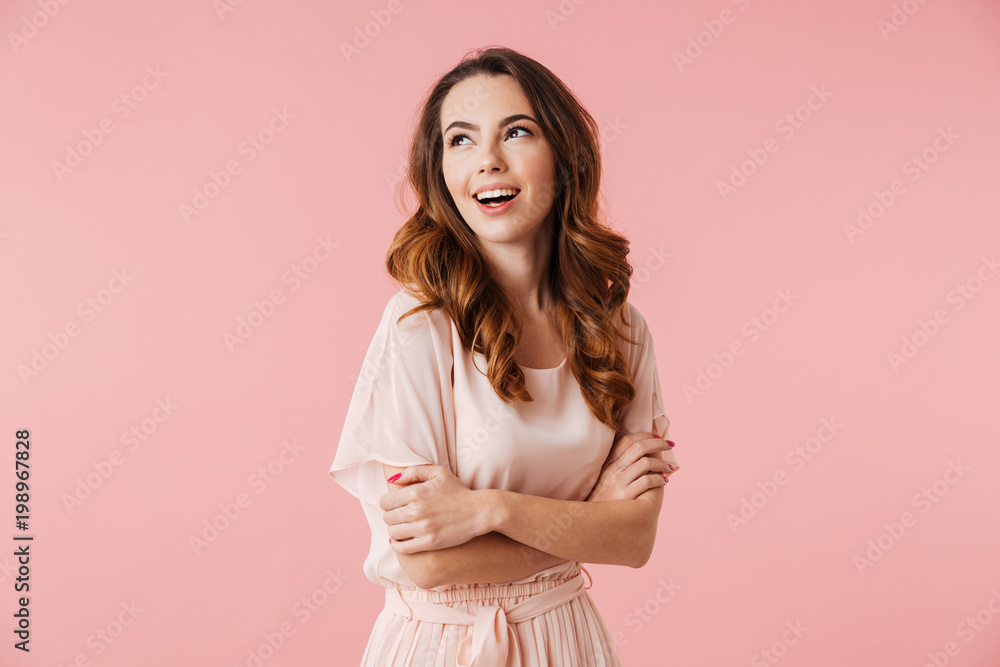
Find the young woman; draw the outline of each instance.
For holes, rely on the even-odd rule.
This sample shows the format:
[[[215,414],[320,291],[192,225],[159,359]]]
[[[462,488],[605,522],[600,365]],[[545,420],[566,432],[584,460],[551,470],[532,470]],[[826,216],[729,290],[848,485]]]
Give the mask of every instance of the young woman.
[[[559,79],[536,61],[504,47],[472,53],[436,83],[425,102],[411,147],[408,177],[419,207],[398,232],[387,256],[387,270],[403,287],[390,298],[367,353],[329,474],[362,502],[373,537],[363,571],[370,580],[385,587],[386,602],[369,637],[361,664],[379,667],[413,665],[500,667],[518,665],[619,666],[609,632],[584,586],[582,562],[643,566],[651,555],[666,478],[678,469],[662,403],[652,337],[640,312],[626,300],[629,287],[628,241],[602,225],[598,203],[601,166],[597,123]]]

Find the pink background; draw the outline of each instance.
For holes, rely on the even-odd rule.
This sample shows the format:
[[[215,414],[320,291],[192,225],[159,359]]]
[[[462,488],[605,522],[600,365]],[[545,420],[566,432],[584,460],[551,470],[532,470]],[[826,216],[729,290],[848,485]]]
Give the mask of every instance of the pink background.
[[[810,3],[770,0],[658,3],[519,1],[489,5],[411,1],[350,3],[245,1],[145,2],[18,0],[0,4],[5,44],[0,50],[0,262],[2,333],[0,437],[6,454],[0,490],[7,534],[0,562],[3,665],[249,665],[357,665],[383,596],[361,573],[369,535],[359,504],[328,477],[356,374],[387,299],[396,289],[383,270],[384,255],[401,218],[392,187],[423,94],[472,47],[499,43],[525,52],[561,76],[603,126],[609,218],[632,241],[633,303],[645,314],[655,338],[665,403],[682,469],[667,488],[655,554],[644,569],[592,565],[594,597],[627,665],[994,666],[1000,662],[1000,501],[998,437],[1000,281],[984,261],[1000,255],[997,198],[1000,146],[1000,6],[985,0]],[[17,428],[31,430],[31,653],[14,651],[14,441]],[[269,313],[242,343],[226,344],[258,301]],[[341,49],[369,25],[374,36],[348,60]],[[225,528],[196,550],[189,541],[213,521]],[[186,219],[180,209],[208,190],[208,206]],[[718,187],[754,157],[741,168],[749,175],[724,198]],[[860,206],[879,214],[850,234]],[[71,149],[84,153],[73,169],[57,171]],[[771,310],[782,289],[793,305]]]

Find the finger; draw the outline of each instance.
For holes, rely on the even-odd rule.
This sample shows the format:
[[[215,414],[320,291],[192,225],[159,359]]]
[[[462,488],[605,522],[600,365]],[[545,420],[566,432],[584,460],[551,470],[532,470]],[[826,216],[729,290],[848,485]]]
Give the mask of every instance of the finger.
[[[604,467],[615,464],[628,449],[638,440],[650,437],[654,434],[651,433],[638,432],[623,435],[614,442],[605,462]]]
[[[429,464],[418,464],[407,467],[400,473],[398,478],[388,478],[393,480],[391,483],[399,485],[410,484],[426,481],[436,476],[436,471],[432,470],[439,467]]]
[[[400,541],[405,541],[416,538],[421,535],[413,523],[402,523],[396,525],[388,526],[387,531],[390,538],[393,543]]]
[[[407,504],[412,500],[413,492],[408,487],[383,494],[379,499],[379,507],[384,511],[394,510]]]
[[[401,554],[410,554],[417,553],[428,550],[427,541],[424,537],[414,537],[414,538],[397,541],[395,538],[392,538],[391,545],[395,552]]]
[[[654,454],[661,451],[668,451],[673,448],[667,444],[666,440],[660,438],[654,435],[639,441],[639,445],[642,447],[643,455]]]
[[[672,449],[667,449],[669,450],[664,450],[658,453],[659,458],[668,464],[673,466],[675,471],[679,469],[680,467],[676,457]]]
[[[662,475],[665,470],[665,466],[662,461],[658,461],[651,457],[643,457],[628,466],[620,473],[626,484],[631,483],[643,475],[652,472],[658,472]]]
[[[645,456],[656,455],[666,450],[667,446],[663,440],[651,436],[647,438],[635,441],[623,455],[619,460],[618,464],[622,470],[640,460]]]
[[[405,524],[410,520],[410,513],[407,506],[403,506],[398,508],[383,512],[383,520],[385,524],[391,526]]]
[[[623,473],[624,478],[630,483],[636,480],[643,475],[650,473],[656,473],[662,476],[672,472],[667,466],[666,462],[659,458],[654,456],[644,456],[639,460],[627,467]]]
[[[634,441],[632,434],[627,434],[615,440],[609,453],[606,460],[606,463],[613,463],[619,459],[620,457]]]
[[[661,473],[651,473],[641,477],[632,483],[627,488],[627,493],[633,500],[650,489],[664,486],[668,483]]]

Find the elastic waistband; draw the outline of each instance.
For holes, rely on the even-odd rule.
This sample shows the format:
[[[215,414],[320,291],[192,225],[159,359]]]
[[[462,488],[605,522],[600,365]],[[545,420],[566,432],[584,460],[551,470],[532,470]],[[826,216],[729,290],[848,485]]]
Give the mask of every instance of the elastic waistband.
[[[545,580],[523,583],[472,586],[442,590],[411,589],[407,588],[397,589],[401,597],[406,600],[415,600],[437,604],[444,604],[458,602],[488,600],[500,600],[533,596],[556,587],[573,578],[561,580]]]
[[[505,667],[509,650],[518,653],[517,638],[507,625],[524,622],[566,603],[585,593],[584,578],[581,572],[570,579],[559,582],[545,581],[444,591],[434,591],[386,588],[386,609],[407,619],[435,623],[473,626],[473,631],[464,638],[458,648],[458,667]],[[440,602],[455,602],[454,593],[470,595],[464,599],[491,599],[487,597],[471,597],[475,595],[487,596],[493,590],[493,599],[518,596],[513,590],[523,586],[525,591],[543,590],[506,608],[493,604],[480,605],[474,614]],[[423,596],[433,597],[433,594],[448,596],[448,600],[431,601]],[[531,595],[531,592],[523,592],[519,595]]]

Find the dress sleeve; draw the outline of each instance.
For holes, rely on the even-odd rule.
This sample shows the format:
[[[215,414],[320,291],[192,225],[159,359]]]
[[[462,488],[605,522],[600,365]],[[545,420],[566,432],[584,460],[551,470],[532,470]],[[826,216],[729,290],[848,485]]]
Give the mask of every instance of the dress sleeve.
[[[636,328],[624,327],[624,331],[637,343],[630,347],[630,361],[633,375],[632,380],[635,391],[635,395],[631,403],[624,408],[621,414],[623,421],[622,426],[615,435],[616,440],[624,434],[640,432],[651,432],[663,438],[668,438],[669,420],[665,414],[663,403],[653,339],[647,323],[638,309],[630,303],[630,324],[639,324]],[[672,450],[661,452],[661,457],[666,461],[678,465]]]
[[[377,506],[379,497],[389,491],[381,463],[402,467],[420,464],[440,465],[455,469],[449,453],[454,436],[454,399],[452,393],[452,360],[449,320],[436,317],[425,311],[409,316],[397,324],[397,318],[419,302],[400,291],[390,299],[367,352],[349,406],[330,474],[337,483],[364,502]]]

